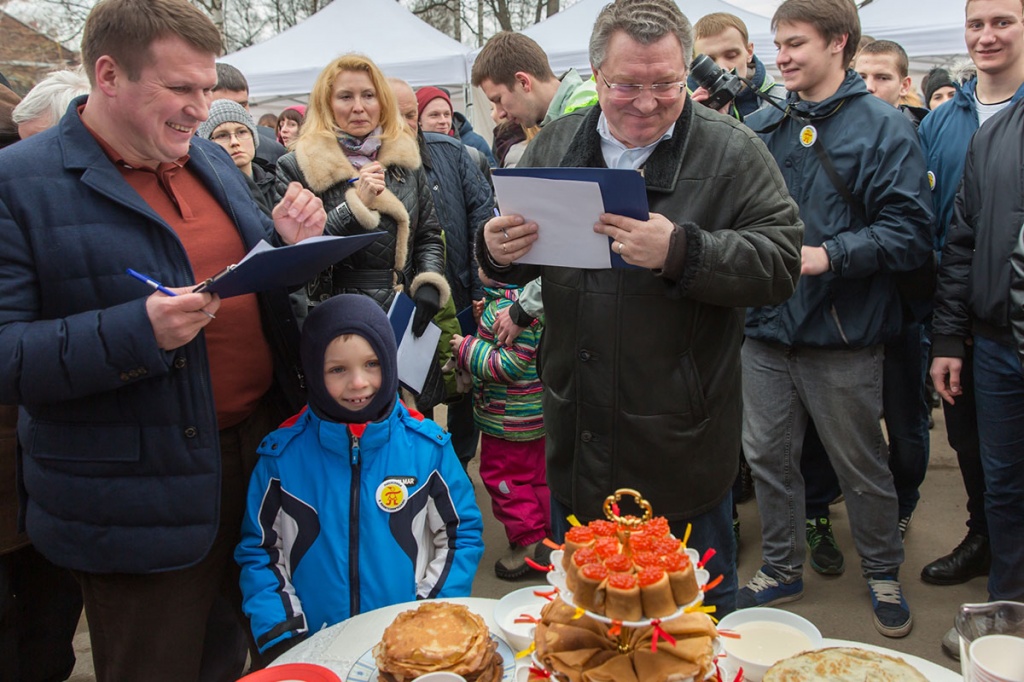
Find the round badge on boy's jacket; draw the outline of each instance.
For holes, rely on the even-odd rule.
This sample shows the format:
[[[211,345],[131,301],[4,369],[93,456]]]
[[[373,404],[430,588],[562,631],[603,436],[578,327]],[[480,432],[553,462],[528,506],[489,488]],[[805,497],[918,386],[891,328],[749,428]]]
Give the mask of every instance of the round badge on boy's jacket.
[[[404,482],[396,478],[389,478],[384,481],[378,486],[375,497],[378,507],[383,511],[389,513],[395,512],[403,508],[408,500],[408,489]]]

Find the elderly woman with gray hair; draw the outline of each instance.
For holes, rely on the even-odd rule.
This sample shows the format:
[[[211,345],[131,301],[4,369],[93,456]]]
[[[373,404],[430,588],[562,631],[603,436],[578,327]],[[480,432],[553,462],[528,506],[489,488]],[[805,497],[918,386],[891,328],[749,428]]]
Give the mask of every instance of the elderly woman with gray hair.
[[[87,76],[79,69],[52,72],[34,87],[30,91],[15,108],[12,113],[12,119],[17,126],[20,137],[24,139],[41,132],[55,125],[62,117],[73,99],[89,93],[90,85]]]

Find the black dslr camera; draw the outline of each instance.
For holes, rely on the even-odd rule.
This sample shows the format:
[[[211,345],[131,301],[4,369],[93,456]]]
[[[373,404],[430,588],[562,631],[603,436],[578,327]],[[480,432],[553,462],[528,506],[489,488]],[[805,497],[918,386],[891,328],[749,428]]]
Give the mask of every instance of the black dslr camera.
[[[700,103],[712,109],[718,110],[734,100],[740,92],[744,85],[740,78],[732,71],[726,71],[720,67],[710,58],[703,54],[698,54],[693,61],[690,68],[691,75],[709,94],[708,98]]]

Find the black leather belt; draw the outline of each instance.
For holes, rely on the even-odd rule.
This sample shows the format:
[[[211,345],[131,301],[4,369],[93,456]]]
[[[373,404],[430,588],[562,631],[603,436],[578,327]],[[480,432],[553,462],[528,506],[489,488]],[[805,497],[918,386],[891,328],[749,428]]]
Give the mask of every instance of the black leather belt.
[[[333,273],[333,287],[338,288],[360,288],[381,287],[390,288],[394,282],[394,271],[390,270],[343,270],[335,269]]]

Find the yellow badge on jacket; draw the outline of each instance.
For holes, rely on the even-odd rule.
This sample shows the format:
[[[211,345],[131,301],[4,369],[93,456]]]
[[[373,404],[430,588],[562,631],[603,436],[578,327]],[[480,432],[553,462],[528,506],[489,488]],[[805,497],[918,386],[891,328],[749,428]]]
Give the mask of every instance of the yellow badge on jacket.
[[[389,513],[393,513],[403,508],[408,500],[408,489],[404,482],[398,479],[390,478],[382,482],[377,488],[375,497],[378,507],[383,511]]]
[[[806,125],[800,132],[800,141],[803,146],[809,148],[814,144],[817,138],[817,129],[812,125]]]

